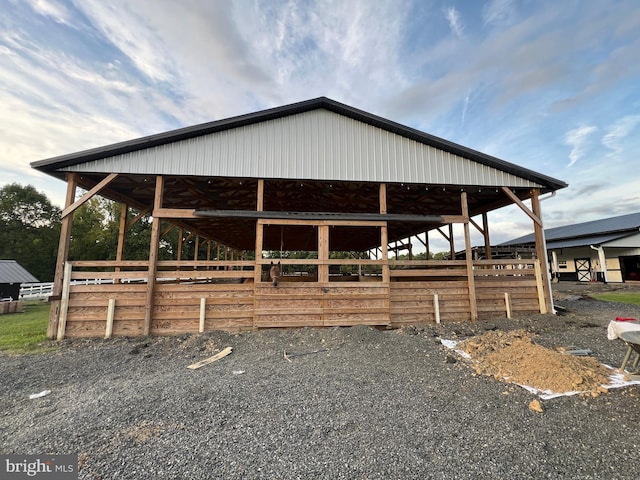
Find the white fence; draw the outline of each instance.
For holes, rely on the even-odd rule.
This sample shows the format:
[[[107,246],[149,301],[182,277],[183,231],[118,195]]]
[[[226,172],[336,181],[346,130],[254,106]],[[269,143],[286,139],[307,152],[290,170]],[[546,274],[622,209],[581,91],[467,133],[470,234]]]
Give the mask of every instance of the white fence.
[[[53,288],[53,282],[42,282],[40,283],[25,283],[21,285],[19,296],[20,300],[45,299],[51,296]],[[73,285],[82,284],[100,284],[113,283],[113,279],[98,279],[94,280],[74,280],[69,283]]]

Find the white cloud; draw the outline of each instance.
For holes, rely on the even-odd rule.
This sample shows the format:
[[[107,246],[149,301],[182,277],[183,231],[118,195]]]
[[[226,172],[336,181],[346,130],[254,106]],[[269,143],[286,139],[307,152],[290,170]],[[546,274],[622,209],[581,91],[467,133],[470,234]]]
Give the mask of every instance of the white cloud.
[[[459,11],[454,7],[449,7],[445,12],[445,16],[449,24],[449,26],[453,34],[457,37],[461,37],[464,30],[464,27],[461,21]]]
[[[121,1],[83,0],[76,4],[91,21],[98,30],[126,55],[131,59],[138,69],[154,81],[172,81],[178,76],[176,66],[164,52],[167,48],[158,32],[153,30],[134,9],[136,5],[129,2]],[[149,9],[147,4],[146,9],[151,11],[155,9]]]
[[[488,26],[499,25],[509,22],[514,15],[515,11],[515,7],[513,4],[513,0],[492,0],[483,6],[482,13],[483,24]]]
[[[564,139],[565,144],[572,147],[571,151],[569,155],[570,161],[567,166],[570,167],[577,161],[585,155],[589,142],[589,136],[597,131],[597,127],[593,126],[582,126],[569,131],[565,134]]]
[[[37,0],[31,3],[31,6],[36,13],[53,18],[56,22],[68,24],[69,22],[69,14],[67,8],[54,0]]]
[[[636,127],[640,122],[640,115],[629,115],[620,119],[607,129],[607,132],[602,139],[602,144],[616,153],[618,153],[622,148],[622,142]]]

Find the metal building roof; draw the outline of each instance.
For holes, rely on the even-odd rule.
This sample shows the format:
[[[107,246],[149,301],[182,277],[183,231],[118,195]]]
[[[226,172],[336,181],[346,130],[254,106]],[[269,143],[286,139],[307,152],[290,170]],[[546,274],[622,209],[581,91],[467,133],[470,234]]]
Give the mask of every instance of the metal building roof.
[[[0,260],[0,284],[15,283],[21,283],[38,282],[38,280],[19,264],[14,260]]]
[[[259,178],[340,181],[521,187],[540,188],[542,192],[557,190],[568,186],[564,182],[323,97],[315,99],[111,145],[34,162],[32,167],[63,179],[65,172],[182,175],[246,178]]]
[[[640,228],[640,213],[635,213],[614,217],[548,229],[544,229],[548,249],[565,248],[589,245],[599,245],[623,238],[637,232]],[[529,234],[500,244],[503,246],[531,244],[535,243],[534,234]]]

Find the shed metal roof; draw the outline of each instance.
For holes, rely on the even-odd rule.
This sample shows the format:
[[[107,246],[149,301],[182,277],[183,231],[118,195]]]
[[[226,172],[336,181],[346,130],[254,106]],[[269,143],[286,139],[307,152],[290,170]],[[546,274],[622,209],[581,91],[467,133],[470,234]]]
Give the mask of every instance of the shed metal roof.
[[[15,283],[21,283],[38,282],[38,279],[32,275],[30,273],[14,260],[0,260],[0,284]]]
[[[315,99],[106,146],[34,162],[32,167],[64,179],[65,171],[208,176],[258,178],[421,183],[459,185],[531,187],[541,188],[543,192],[565,188],[566,183],[471,149],[329,99],[321,97]]]
[[[623,238],[637,232],[640,228],[640,213],[636,213],[613,217],[548,229],[544,229],[548,249],[573,247],[589,245],[599,245]],[[529,234],[500,244],[504,246],[531,244],[535,243],[534,234]]]

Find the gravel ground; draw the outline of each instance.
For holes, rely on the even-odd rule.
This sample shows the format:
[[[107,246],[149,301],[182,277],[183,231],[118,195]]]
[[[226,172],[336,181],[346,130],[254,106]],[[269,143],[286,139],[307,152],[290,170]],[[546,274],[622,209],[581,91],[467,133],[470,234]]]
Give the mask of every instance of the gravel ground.
[[[536,315],[509,320],[501,318],[470,324],[453,324],[386,331],[366,327],[261,331],[242,334],[215,332],[199,336],[64,341],[59,351],[39,355],[0,356],[0,454],[79,453],[81,479],[343,479],[506,478],[640,479],[640,386],[617,389],[596,398],[575,396],[543,401],[544,413],[537,413],[527,408],[535,396],[521,388],[478,374],[440,345],[439,338],[461,339],[492,329],[527,329],[545,346],[573,345],[591,349],[600,361],[618,367],[626,350],[621,342],[606,340],[606,324],[617,316],[640,316],[640,307],[597,301],[582,297],[595,286],[568,284],[554,287],[568,313],[560,316]],[[234,347],[231,355],[195,371],[185,368],[227,346]],[[30,401],[28,395],[49,389],[50,395]]]

